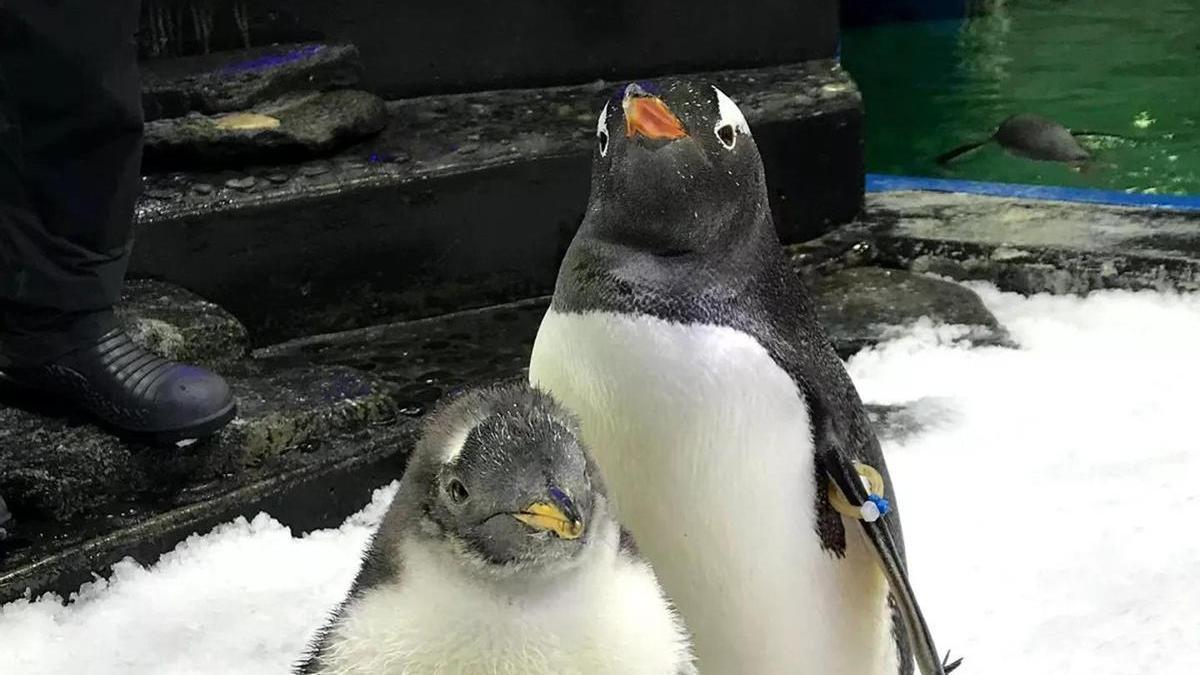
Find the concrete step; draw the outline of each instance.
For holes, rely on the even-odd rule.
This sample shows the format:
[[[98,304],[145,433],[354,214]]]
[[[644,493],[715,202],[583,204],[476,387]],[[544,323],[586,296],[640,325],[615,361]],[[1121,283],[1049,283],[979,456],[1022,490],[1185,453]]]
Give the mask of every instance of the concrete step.
[[[619,84],[598,82],[593,85],[425,97],[389,103],[390,124],[383,134],[328,161],[291,166],[262,166],[244,171],[155,174],[147,179],[147,192],[138,209],[137,241],[131,268],[133,275],[161,279],[192,289],[228,308],[246,324],[255,345],[391,321],[413,319],[535,296],[551,291],[559,261],[586,207],[595,121],[600,105]],[[815,237],[850,219],[859,211],[863,176],[861,99],[850,78],[832,60],[689,76],[716,82],[743,106],[765,159],[774,212],[784,241],[796,242]]]

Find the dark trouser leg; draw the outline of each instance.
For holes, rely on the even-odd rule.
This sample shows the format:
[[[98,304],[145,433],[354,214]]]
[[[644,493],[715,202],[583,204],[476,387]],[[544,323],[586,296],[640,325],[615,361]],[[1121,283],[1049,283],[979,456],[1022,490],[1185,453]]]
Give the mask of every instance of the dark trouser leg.
[[[0,4],[0,355],[20,365],[50,360],[96,339],[114,326],[110,309],[118,298],[127,266],[134,204],[140,189],[142,116],[136,57],[136,38],[140,0],[6,0]]]
[[[0,76],[4,82],[0,103],[5,129],[0,145],[0,358],[5,381],[28,390],[41,390],[57,401],[72,404],[118,431],[168,441],[206,436],[228,424],[237,408],[227,382],[206,370],[165,360],[139,346],[113,324],[112,307],[119,295],[127,265],[134,204],[139,191],[142,118],[135,43],[140,7],[138,0],[0,0]]]

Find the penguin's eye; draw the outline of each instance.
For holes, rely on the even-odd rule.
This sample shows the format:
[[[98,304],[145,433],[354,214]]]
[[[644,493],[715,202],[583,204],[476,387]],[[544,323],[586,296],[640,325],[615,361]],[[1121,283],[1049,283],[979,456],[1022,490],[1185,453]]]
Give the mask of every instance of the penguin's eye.
[[[446,489],[452,502],[456,504],[461,504],[467,501],[470,496],[464,484],[458,478],[453,478],[447,484]]]
[[[600,130],[597,135],[600,155],[605,157],[608,148],[609,136],[608,132],[605,130]]]
[[[718,105],[718,120],[713,129],[715,134],[722,145],[728,150],[733,150],[738,137],[743,135],[749,137],[751,134],[749,126],[740,110],[734,102],[718,88],[713,87]]]
[[[727,149],[732,149],[736,141],[736,130],[732,124],[724,124],[717,127],[715,130],[717,136],[722,145]]]

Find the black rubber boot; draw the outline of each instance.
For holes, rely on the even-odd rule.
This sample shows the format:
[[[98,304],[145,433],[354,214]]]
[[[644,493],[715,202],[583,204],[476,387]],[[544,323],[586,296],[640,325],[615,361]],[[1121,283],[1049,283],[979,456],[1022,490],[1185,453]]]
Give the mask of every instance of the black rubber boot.
[[[237,414],[231,389],[222,377],[201,368],[169,361],[135,344],[122,329],[107,332],[93,344],[37,366],[9,368],[4,371],[6,378],[18,386],[39,391],[76,406],[119,433],[165,443],[207,437],[223,427]]]

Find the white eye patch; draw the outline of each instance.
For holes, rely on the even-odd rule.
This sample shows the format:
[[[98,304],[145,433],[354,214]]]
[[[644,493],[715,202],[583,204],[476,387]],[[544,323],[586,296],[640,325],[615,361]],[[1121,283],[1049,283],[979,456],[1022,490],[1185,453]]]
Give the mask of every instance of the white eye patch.
[[[743,114],[735,103],[723,92],[715,86],[713,88],[717,96],[718,104],[719,119],[714,127],[714,132],[723,146],[727,149],[732,150],[736,143],[736,139],[739,134],[750,135],[750,130]]]
[[[599,144],[599,150],[602,157],[606,155],[608,147],[609,135],[607,129],[607,113],[609,105],[606,102],[600,113],[597,124],[597,136]]]

